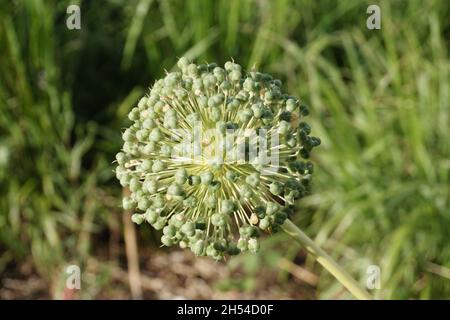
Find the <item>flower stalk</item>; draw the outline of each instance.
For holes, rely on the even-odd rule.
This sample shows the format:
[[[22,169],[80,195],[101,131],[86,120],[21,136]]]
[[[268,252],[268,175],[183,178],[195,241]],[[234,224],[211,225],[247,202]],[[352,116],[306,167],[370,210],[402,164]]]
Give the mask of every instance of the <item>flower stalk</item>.
[[[284,231],[301,245],[329,272],[352,294],[358,299],[363,300],[371,300],[372,298],[369,293],[365,290],[336,262],[322,249],[289,219],[287,219],[281,227]]]

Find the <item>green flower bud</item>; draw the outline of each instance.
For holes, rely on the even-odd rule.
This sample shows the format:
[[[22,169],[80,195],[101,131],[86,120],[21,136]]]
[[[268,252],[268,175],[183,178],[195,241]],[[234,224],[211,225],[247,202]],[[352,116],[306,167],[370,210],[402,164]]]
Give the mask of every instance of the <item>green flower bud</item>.
[[[173,129],[177,128],[177,123],[178,125],[177,118],[172,116],[173,117],[165,117],[164,122],[164,127],[168,128],[169,129]],[[157,141],[159,141],[158,139]]]
[[[300,166],[299,164],[298,172],[302,174],[304,174],[309,173],[309,174],[313,173],[314,169],[314,167],[312,163],[309,161]]]
[[[249,91],[253,91],[254,87],[255,87],[255,83],[254,83],[253,79],[249,78],[246,78],[243,84],[243,86],[244,90]]]
[[[128,186],[130,181],[130,176],[126,174],[122,175],[119,179],[120,179],[120,184],[124,187]]]
[[[128,197],[124,197],[122,201],[122,205],[125,210],[130,210],[134,209],[135,205],[136,205],[135,201]]]
[[[149,208],[151,204],[149,200],[145,198],[139,200],[138,205],[139,210],[144,211],[145,211]]]
[[[299,153],[302,158],[307,159],[309,158],[310,154],[310,152],[304,148],[303,148],[301,149],[300,149]]]
[[[123,152],[120,152],[116,155],[116,159],[119,164],[119,165],[123,165],[127,160],[127,156]]]
[[[209,185],[208,187],[210,191],[211,192],[215,192],[219,190],[222,185],[220,182],[221,181],[213,180]]]
[[[239,99],[230,99],[227,103],[227,108],[230,110],[235,110],[239,108],[241,103]]]
[[[253,104],[251,108],[253,112],[254,117],[258,119],[262,117],[264,113],[264,109],[262,105],[259,103],[255,104]]]
[[[168,246],[168,247],[173,245],[174,243],[174,241],[173,241],[171,236],[164,234],[161,238],[161,243],[162,241],[163,245]]]
[[[178,228],[181,228],[184,223],[185,223],[186,219],[184,215],[180,213],[178,214],[176,214],[171,217],[170,222],[172,224]]]
[[[297,140],[296,138],[292,136],[293,137],[291,137],[288,139],[286,139],[286,145],[292,148],[294,148],[297,144]]]
[[[229,72],[232,70],[234,64],[235,63],[231,61],[227,61],[224,65],[225,70]]]
[[[159,215],[155,209],[151,208],[148,208],[145,214],[145,219],[148,223],[153,224],[156,222]]]
[[[209,110],[211,110],[211,112],[210,116],[211,120],[215,122],[219,120],[220,119],[222,115],[221,113],[221,109],[218,107],[213,107]]]
[[[200,116],[196,113],[191,113],[193,114],[189,114],[186,118],[187,121],[191,126],[195,124],[196,122],[200,121]]]
[[[227,253],[230,255],[238,255],[241,251],[237,246],[236,244],[230,242],[228,245],[227,249]]]
[[[293,99],[288,99],[286,102],[286,109],[290,112],[294,112],[297,106],[296,103],[297,102]]]
[[[164,207],[166,202],[162,195],[158,194],[153,198],[152,199],[153,203],[153,207],[156,208],[162,208]]]
[[[156,222],[152,225],[156,230],[162,230],[166,224],[166,220],[162,217],[158,217]]]
[[[188,177],[188,174],[186,169],[185,168],[181,168],[177,170],[175,174],[175,180],[178,184],[182,185],[183,184],[187,181]]]
[[[190,196],[190,197],[184,200],[183,203],[184,206],[190,208],[195,208],[197,205],[197,198],[194,196]]]
[[[198,70],[196,65],[192,63],[187,66],[187,72],[190,76],[195,77],[198,75]]]
[[[226,240],[224,239],[218,239],[220,240],[216,240],[213,244],[213,247],[219,252],[221,253],[227,250],[228,245]]]
[[[219,87],[220,87],[221,90],[226,91],[230,90],[232,88],[232,84],[228,81],[222,81]]]
[[[153,163],[151,160],[146,159],[142,161],[139,167],[139,170],[143,172],[147,172],[151,170]]]
[[[140,99],[138,103],[138,109],[140,109],[146,106],[147,102],[147,97],[144,97]]]
[[[281,211],[282,212],[277,212],[275,215],[275,221],[274,219],[275,223],[276,223],[280,225],[284,223],[287,218],[287,214],[285,212]]]
[[[267,215],[271,215],[277,212],[280,208],[279,204],[274,202],[268,202],[266,207],[266,211]]]
[[[156,89],[154,91],[152,88],[150,97],[148,97],[146,104],[147,107],[153,107],[158,100],[159,98],[159,94]]]
[[[225,70],[219,67],[215,67],[213,71],[214,76],[220,81],[223,81],[225,78],[226,73]]]
[[[143,189],[144,191],[149,193],[150,194],[154,194],[157,192],[158,188],[158,186],[157,181],[156,181],[153,179],[146,179],[143,184]]]
[[[283,190],[283,187],[281,183],[277,182],[273,182],[272,184],[271,182],[269,189],[272,194],[277,195],[277,196],[282,194]]]
[[[190,221],[188,222],[186,222],[181,228],[181,232],[182,232],[187,236],[193,236],[195,233],[195,223]]]
[[[218,251],[214,248],[214,244],[210,244],[206,249],[206,255],[212,257],[214,257],[218,255]]]
[[[217,66],[217,64],[215,63],[211,63],[207,64],[207,70],[209,71],[213,71]]]
[[[211,74],[207,74],[203,79],[203,84],[205,87],[206,88],[211,88],[215,86],[217,82],[217,80],[215,76]]]
[[[266,212],[266,208],[263,206],[257,206],[256,208],[255,206],[254,212],[259,219],[261,219],[265,217]]]
[[[249,98],[249,93],[243,90],[242,90],[240,91],[239,91],[237,95],[236,94],[235,98],[243,102],[248,101],[250,97]]]
[[[238,179],[238,174],[235,172],[231,171],[227,171],[226,173],[226,177],[229,181],[234,182],[236,182]]]
[[[231,214],[234,210],[235,212],[236,208],[235,204],[233,200],[222,200],[221,205],[221,213],[226,214]]]
[[[172,148],[168,145],[163,145],[161,148],[160,152],[162,156],[169,157],[171,156],[172,152]]]
[[[233,70],[229,75],[229,79],[232,81],[236,81],[236,82],[240,80],[242,76],[241,72],[237,70]]]
[[[198,256],[204,255],[205,245],[205,241],[201,240],[199,240],[193,245],[192,249],[193,253]]]
[[[199,218],[195,223],[195,228],[199,230],[206,230],[207,226],[207,224],[205,220],[203,218]]]
[[[275,79],[274,81],[273,79],[273,84],[278,87],[281,87],[282,85],[282,84],[281,80],[277,79]]]
[[[248,247],[248,243],[246,239],[240,238],[238,241],[237,248],[242,252],[243,252],[247,251]]]
[[[173,237],[175,236],[177,231],[176,227],[175,227],[172,225],[168,225],[163,228],[163,234],[165,235],[169,235],[167,236]]]
[[[186,69],[190,63],[188,59],[186,57],[182,57],[178,60],[177,65],[181,70],[182,70]]]
[[[141,188],[141,185],[138,179],[137,178],[133,178],[130,180],[129,187],[130,185],[130,190],[133,192],[135,192]]]
[[[179,242],[179,245],[181,249],[186,249],[188,246],[188,244],[184,241],[183,240]]]
[[[133,193],[131,197],[137,202],[145,198],[146,198],[143,190],[141,189],[138,190],[134,193]]]
[[[259,227],[263,230],[267,230],[270,226],[270,221],[268,217],[266,217],[262,219],[259,222]]]
[[[133,222],[139,225],[140,224],[144,221],[144,216],[141,214],[133,214],[131,218]]]
[[[248,250],[253,253],[256,253],[259,249],[259,244],[257,240],[257,239],[252,238],[248,240]]]
[[[201,179],[200,176],[191,175],[188,179],[189,185],[194,186],[199,185],[201,183]]]
[[[298,191],[294,190],[291,190],[285,197],[285,199],[288,204],[294,204],[295,200],[298,199],[299,195],[300,195]]]
[[[146,140],[149,134],[149,131],[146,129],[141,129],[136,132],[136,138],[140,141],[142,142]]]
[[[122,134],[122,138],[123,140],[128,142],[136,140],[135,139],[135,138],[134,134],[131,129],[126,129]]]
[[[304,116],[308,116],[309,114],[309,108],[305,105],[301,105],[300,108],[300,113]]]
[[[224,100],[224,98],[223,94],[218,94],[213,96],[208,99],[208,106],[212,108],[215,107],[220,107]]]
[[[289,133],[291,129],[291,127],[290,123],[287,122],[282,120],[279,124],[279,134],[281,135],[285,135]]]
[[[200,175],[201,181],[201,183],[205,185],[210,185],[214,178],[214,176],[212,172],[204,172]]]
[[[132,121],[137,121],[139,119],[139,115],[140,113],[138,108],[136,107],[132,109],[128,115],[128,118]]]
[[[149,155],[156,151],[156,144],[153,142],[149,142],[148,144],[144,146],[143,151],[144,154]]]
[[[287,121],[285,122],[290,122],[292,118],[292,116],[291,112],[287,111],[283,111],[280,115],[280,120]]]
[[[240,193],[243,198],[251,198],[253,194],[253,192],[250,186],[246,184],[244,184],[241,189],[240,192]]]
[[[309,135],[311,132],[311,127],[305,122],[300,122],[299,125],[299,129],[305,133],[307,135]]]
[[[225,214],[221,213],[216,213],[211,216],[211,221],[212,225],[219,227],[225,227],[227,223],[227,218]]]
[[[246,237],[246,238],[250,236],[249,231],[251,230],[247,227],[249,227],[249,225],[244,225],[239,228],[239,233],[242,237]]]
[[[248,176],[247,176],[245,180],[250,186],[254,187],[258,187],[260,183],[260,174],[258,173],[253,173]]]
[[[243,109],[238,112],[238,114],[239,120],[244,123],[249,121],[252,117],[253,115],[253,111],[249,109]]]
[[[153,128],[149,136],[149,140],[155,142],[157,142],[161,140],[162,138],[162,134],[159,128]]]
[[[152,172],[157,173],[162,171],[165,170],[166,166],[161,160],[155,160],[152,166]]]
[[[174,183],[170,185],[167,190],[167,194],[171,196],[181,197],[184,195],[184,191],[182,187],[178,184],[176,183]]]

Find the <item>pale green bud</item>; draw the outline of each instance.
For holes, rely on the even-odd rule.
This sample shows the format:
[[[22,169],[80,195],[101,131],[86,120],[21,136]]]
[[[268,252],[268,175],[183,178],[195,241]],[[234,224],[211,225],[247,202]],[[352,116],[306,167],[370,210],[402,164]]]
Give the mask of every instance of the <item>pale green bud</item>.
[[[252,238],[248,240],[248,250],[253,253],[256,253],[259,249],[259,244],[257,239]]]
[[[136,213],[132,215],[131,220],[135,223],[139,225],[140,224],[144,221],[144,216],[142,214],[138,214]]]
[[[281,183],[277,182],[273,182],[272,184],[271,182],[269,189],[272,194],[277,195],[281,195],[281,194],[283,191],[283,185]]]
[[[155,142],[157,142],[161,140],[162,138],[162,134],[159,128],[153,128],[149,136],[149,140]]]
[[[165,163],[160,160],[155,160],[152,166],[152,172],[157,173],[162,171],[165,170],[166,166]]]
[[[200,176],[202,184],[209,185],[213,181],[214,177],[213,173],[208,171],[209,172],[202,172]]]
[[[186,182],[188,178],[188,174],[186,169],[182,168],[181,168],[177,170],[174,177],[176,182],[181,185],[185,183]]]
[[[235,204],[233,200],[222,200],[221,205],[221,213],[226,214],[231,214],[235,209]]]
[[[253,173],[248,176],[247,176],[245,180],[250,186],[254,187],[258,187],[260,183],[260,174],[258,173]]]

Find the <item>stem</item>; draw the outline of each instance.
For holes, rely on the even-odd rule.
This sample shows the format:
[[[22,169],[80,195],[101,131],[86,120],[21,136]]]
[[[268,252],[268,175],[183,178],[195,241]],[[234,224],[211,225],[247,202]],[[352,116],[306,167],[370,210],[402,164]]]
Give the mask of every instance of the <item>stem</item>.
[[[372,298],[368,292],[361,288],[359,284],[344,270],[323,250],[312,240],[291,221],[288,218],[282,226],[283,230],[300,244],[305,247],[308,252],[313,255],[318,262],[327,270],[346,288],[358,299],[363,300],[371,300]]]
[[[139,262],[139,256],[137,243],[136,236],[135,227],[131,219],[131,212],[127,211],[123,213],[124,233],[124,237],[126,254],[127,258],[128,268],[128,274],[131,294],[133,299],[142,299],[141,277],[140,273]],[[129,195],[129,190],[125,188],[124,193],[125,195]]]

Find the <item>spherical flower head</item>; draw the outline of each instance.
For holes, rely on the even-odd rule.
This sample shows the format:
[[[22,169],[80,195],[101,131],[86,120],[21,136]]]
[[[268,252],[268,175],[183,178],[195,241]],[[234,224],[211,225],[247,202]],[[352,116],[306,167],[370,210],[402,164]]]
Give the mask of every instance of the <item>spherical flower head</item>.
[[[197,255],[221,259],[228,255],[235,255],[245,251],[256,252],[259,248],[258,238],[262,232],[276,232],[292,213],[294,202],[309,193],[310,181],[314,166],[308,160],[312,149],[320,144],[320,138],[310,136],[311,128],[304,120],[310,111],[298,99],[282,92],[282,82],[269,75],[252,70],[246,73],[235,61],[226,62],[223,68],[212,63],[197,65],[183,57],[177,64],[179,71],[172,72],[156,82],[150,90],[128,114],[132,124],[122,134],[124,145],[116,157],[117,166],[116,175],[123,187],[128,187],[132,195],[123,198],[123,209],[135,211],[131,218],[136,224],[148,223],[158,230],[162,230],[161,243],[166,246],[178,245],[182,248],[188,248]]]

